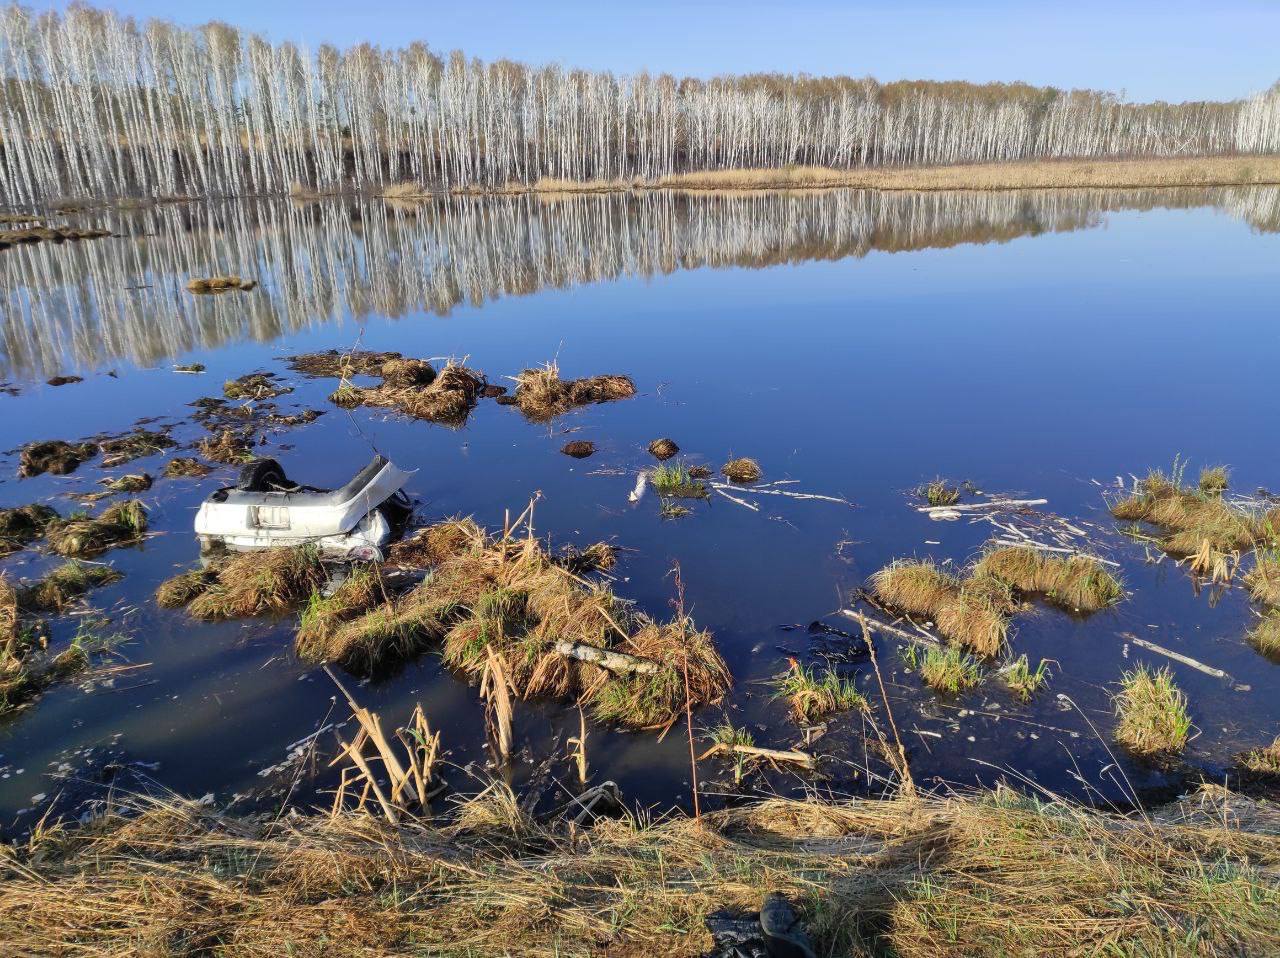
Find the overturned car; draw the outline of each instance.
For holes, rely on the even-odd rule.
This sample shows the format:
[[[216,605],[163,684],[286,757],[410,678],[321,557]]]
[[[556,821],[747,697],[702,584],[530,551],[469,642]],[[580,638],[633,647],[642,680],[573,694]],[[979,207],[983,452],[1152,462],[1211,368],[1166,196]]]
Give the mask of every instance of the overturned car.
[[[272,459],[259,459],[245,466],[236,485],[218,489],[202,503],[194,522],[203,555],[225,550],[241,552],[309,544],[315,545],[324,557],[340,561],[382,561],[384,546],[394,538],[413,510],[403,486],[414,473],[399,468],[379,454],[342,487],[331,490],[297,484],[288,478],[279,463]]]

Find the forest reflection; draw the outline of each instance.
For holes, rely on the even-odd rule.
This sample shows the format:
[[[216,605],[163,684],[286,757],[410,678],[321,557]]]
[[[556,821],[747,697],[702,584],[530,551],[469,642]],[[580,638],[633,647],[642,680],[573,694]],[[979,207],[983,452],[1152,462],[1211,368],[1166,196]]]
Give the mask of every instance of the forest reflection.
[[[448,312],[458,305],[629,276],[645,277],[701,267],[760,267],[1011,239],[1097,227],[1109,211],[1214,206],[1262,231],[1280,231],[1280,186],[1177,190],[946,192],[687,193],[657,192],[560,196],[452,197],[406,204],[345,198],[303,203],[285,200],[192,203],[90,214],[84,222],[111,227],[118,237],[76,243],[23,245],[0,252],[0,304],[3,308],[0,376],[20,379],[126,361],[147,366],[183,352],[251,339],[265,341],[317,325]],[[189,278],[231,273],[260,281],[255,292],[196,297],[185,290]]]

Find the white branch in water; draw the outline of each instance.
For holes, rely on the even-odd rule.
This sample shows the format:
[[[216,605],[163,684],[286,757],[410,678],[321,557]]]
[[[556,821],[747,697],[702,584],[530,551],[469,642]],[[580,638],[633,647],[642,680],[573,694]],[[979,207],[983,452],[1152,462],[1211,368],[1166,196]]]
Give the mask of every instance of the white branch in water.
[[[661,666],[655,661],[565,640],[555,642],[554,651],[568,657],[598,665],[612,672],[625,673],[656,674]]]
[[[1134,644],[1188,666],[1210,676],[1231,682],[1237,691],[1248,691],[1251,686],[1235,684],[1233,677],[1223,670],[1211,666],[1177,652],[1168,649],[1130,633],[1121,633],[1121,637]]]
[[[751,503],[725,492],[722,488],[715,486],[713,490],[723,497],[752,511],[756,512],[760,512],[760,507],[756,504]]]
[[[763,495],[776,495],[796,499],[826,501],[850,506],[854,505],[846,499],[826,495],[795,492],[785,490],[757,487],[732,485],[716,482],[711,482],[710,487],[719,492],[730,489],[737,493]]]
[[[753,746],[732,744],[717,743],[698,757],[699,762],[713,755],[726,752],[774,761],[790,762],[800,764],[807,768],[812,768],[814,763],[813,756],[804,752],[793,750],[783,751]]]
[[[943,644],[939,639],[917,626],[919,634],[911,632],[852,609],[840,609],[840,614],[859,621],[864,621],[870,630],[882,632],[916,644],[934,647],[939,647]]]
[[[990,509],[999,509],[1006,508],[1013,509],[1047,504],[1048,500],[1043,498],[1022,500],[1012,499],[999,499],[978,503],[960,504],[948,506],[917,506],[916,511],[923,513],[946,512],[975,512]]]
[[[637,503],[643,498],[647,490],[648,478],[648,473],[643,471],[638,473],[634,487],[628,497],[631,503]]]

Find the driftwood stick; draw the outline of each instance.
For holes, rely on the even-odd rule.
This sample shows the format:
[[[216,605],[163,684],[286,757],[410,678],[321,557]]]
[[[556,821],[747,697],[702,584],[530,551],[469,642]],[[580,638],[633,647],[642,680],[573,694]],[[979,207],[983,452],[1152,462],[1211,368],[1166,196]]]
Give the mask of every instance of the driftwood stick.
[[[888,634],[919,645],[936,648],[942,645],[941,641],[930,635],[922,629],[920,633],[914,633],[850,609],[840,609],[840,614],[855,620],[864,620],[871,630]]]
[[[699,762],[713,755],[726,752],[775,761],[796,763],[808,768],[812,768],[814,764],[814,757],[807,753],[793,750],[783,751],[753,746],[718,743],[697,757]]]
[[[1033,548],[1042,551],[1075,555],[1091,559],[1100,563],[1119,568],[1120,563],[1087,553],[1074,548],[1058,546],[1052,546],[1029,539],[1025,540],[1015,540],[1004,537],[998,537],[994,539],[997,544]]]
[[[796,499],[824,501],[853,506],[847,499],[827,495],[795,492],[787,490],[725,484],[713,481],[709,486],[717,491],[731,489],[739,493],[761,495],[774,495]]]
[[[612,672],[654,674],[659,671],[660,665],[655,661],[619,652],[602,649],[581,643],[576,643],[566,640],[558,640],[553,647],[556,652],[567,657],[596,664]]]
[[[714,491],[723,497],[752,511],[757,512],[761,511],[759,505],[751,503],[728,493],[718,487],[713,487]]]
[[[916,507],[916,512],[927,513],[938,511],[975,512],[988,509],[1011,508],[1019,508],[1047,504],[1048,500],[1043,498],[1022,500],[1012,499],[998,499],[977,503],[959,504],[947,506],[924,506]]]
[[[1130,632],[1121,633],[1121,637],[1138,646],[1166,657],[1197,670],[1205,674],[1234,683],[1232,676],[1222,670],[1161,646],[1157,644],[1141,638]]]

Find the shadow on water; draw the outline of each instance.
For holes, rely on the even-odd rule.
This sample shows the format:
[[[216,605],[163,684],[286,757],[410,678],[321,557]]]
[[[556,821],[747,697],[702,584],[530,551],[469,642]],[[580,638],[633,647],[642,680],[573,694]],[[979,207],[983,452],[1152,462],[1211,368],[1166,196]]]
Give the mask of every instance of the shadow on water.
[[[536,527],[558,546],[608,540],[622,548],[614,590],[654,616],[670,615],[672,563],[679,561],[695,620],[713,632],[737,683],[728,701],[695,717],[698,729],[729,719],[766,747],[793,748],[803,737],[767,684],[788,660],[837,665],[879,706],[874,674],[839,634],[853,623],[833,614],[876,568],[905,555],[966,563],[994,532],[987,523],[932,522],[909,492],[935,475],[1047,498],[1050,511],[1087,526],[1118,563],[1129,598],[1087,620],[1041,608],[1016,620],[1013,651],[1052,661],[1050,685],[1022,704],[995,678],[955,699],[929,693],[889,639],[878,644],[881,667],[916,778],[923,786],[1013,779],[1108,803],[1177,786],[1179,775],[1131,760],[1109,745],[1115,681],[1138,661],[1168,665],[1125,638],[1136,634],[1224,669],[1245,692],[1174,663],[1196,724],[1187,766],[1220,773],[1237,750],[1271,741],[1280,720],[1279,673],[1243,639],[1255,613],[1241,587],[1197,593],[1184,570],[1116,534],[1103,509],[1102,487],[1175,456],[1232,464],[1233,491],[1280,485],[1280,462],[1262,437],[1274,432],[1274,289],[1279,276],[1280,188],[1105,192],[645,194],[440,200],[410,205],[343,200],[201,203],[82,215],[117,237],[0,250],[3,374],[19,394],[1,396],[0,449],[124,430],[141,418],[160,417],[180,447],[110,471],[161,474],[166,458],[191,455],[204,432],[188,404],[255,368],[280,372],[295,390],[277,398],[280,413],[323,409],[315,423],[263,431],[257,451],[285,460],[289,474],[322,486],[343,483],[376,448],[417,473],[409,487],[423,520],[468,513],[492,529],[541,490]],[[225,465],[208,478],[160,479],[145,494],[153,533],[144,546],[104,555],[125,577],[89,596],[132,640],[119,652],[139,668],[106,681],[58,686],[0,725],[0,815],[6,828],[76,780],[114,781],[123,768],[180,792],[258,807],[326,801],[333,723],[346,717],[326,676],[292,656],[293,619],[199,625],[150,601],[157,583],[196,559],[190,521],[201,499],[232,475]],[[495,383],[555,357],[567,375],[628,374],[641,394],[536,424],[488,399],[460,430],[407,419],[386,409],[339,410],[325,400],[334,383],[289,374],[283,356],[352,344],[424,357],[461,356]],[[462,788],[488,775],[482,703],[430,653],[381,680],[352,685],[361,702],[398,724],[422,701]],[[655,496],[628,501],[651,440],[671,435],[690,466],[752,456],[771,480],[857,504],[760,497],[758,512],[720,496],[689,502],[690,516],[664,519]],[[687,741],[592,727],[586,745],[594,782],[613,777],[634,800],[668,806],[688,801]],[[579,732],[575,708],[524,701],[516,706],[514,779],[555,799],[572,776],[566,740]],[[870,727],[852,714],[834,719],[813,747],[828,756],[820,789],[876,791]],[[105,474],[97,459],[64,476],[18,479],[15,451],[0,460],[0,505],[47,501],[65,515]],[[259,282],[253,291],[197,296],[186,291],[189,279],[229,273]],[[3,560],[10,579],[35,578],[54,561],[36,549]],[[757,770],[747,788],[793,791],[812,783],[785,770]],[[700,772],[709,792],[734,792],[731,769],[709,760]],[[569,439],[594,442],[595,455],[578,461],[559,452]],[[71,641],[74,617],[51,622],[54,647]],[[73,371],[86,379],[53,389],[36,381]],[[204,376],[172,373],[167,360],[208,366]]]

